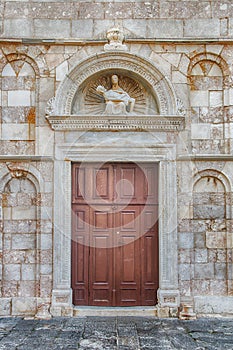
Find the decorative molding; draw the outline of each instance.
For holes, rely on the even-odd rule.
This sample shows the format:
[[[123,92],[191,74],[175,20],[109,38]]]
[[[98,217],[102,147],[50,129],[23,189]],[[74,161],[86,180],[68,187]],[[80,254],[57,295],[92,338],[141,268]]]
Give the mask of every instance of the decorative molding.
[[[192,155],[194,154],[190,154],[188,155],[180,155],[177,157],[177,161],[233,161],[233,155],[229,154],[215,154],[217,155],[209,154],[198,154]]]
[[[76,130],[81,131],[130,131],[173,131],[171,132],[182,130],[184,130],[185,118],[181,116],[139,116],[141,117],[133,116],[118,116],[120,117],[112,116],[97,117],[83,116],[46,116],[47,119],[52,129],[56,131]]]
[[[139,141],[136,143],[125,142],[117,145],[111,142],[100,143],[96,144],[84,143],[78,143],[56,145],[55,152],[55,181],[54,186],[55,190],[54,211],[54,272],[53,299],[52,306],[54,314],[63,312],[60,310],[72,306],[72,300],[70,287],[71,271],[70,267],[71,251],[71,197],[71,162],[95,162],[99,161],[106,162],[113,161],[160,162],[160,185],[161,191],[159,197],[161,209],[159,223],[159,235],[160,247],[159,251],[160,267],[160,282],[158,294],[159,300],[159,305],[170,307],[175,307],[179,306],[178,276],[177,219],[176,206],[177,208],[176,195],[176,189],[177,185],[175,160],[176,156],[176,145],[161,143],[154,144],[149,140],[143,144]],[[172,250],[173,254],[168,254]]]
[[[27,162],[38,161],[53,161],[53,157],[45,156],[26,155],[0,155],[0,161],[8,162],[8,161],[12,162],[29,161]]]
[[[111,71],[116,74],[120,73],[126,76],[130,73],[130,76],[134,77],[137,81],[143,81],[153,95],[157,100],[160,115],[176,115],[177,106],[176,99],[176,95],[171,83],[159,70],[153,63],[148,60],[137,55],[124,52],[106,52],[94,55],[78,63],[65,78],[58,88],[55,100],[55,115],[72,115],[72,107],[78,91],[82,84],[95,76]]]
[[[127,51],[128,49],[126,45],[124,43],[123,45],[124,36],[123,32],[121,29],[114,27],[115,28],[110,28],[107,32],[107,36],[108,42],[109,43],[104,45],[104,50],[107,51],[116,51],[118,50],[123,51]]]

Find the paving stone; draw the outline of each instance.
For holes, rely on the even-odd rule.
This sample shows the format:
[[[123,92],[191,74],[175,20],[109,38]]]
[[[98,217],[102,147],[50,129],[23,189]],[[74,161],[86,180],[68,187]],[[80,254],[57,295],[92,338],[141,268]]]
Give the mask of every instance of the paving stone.
[[[151,317],[94,317],[72,318],[64,318],[62,317],[49,320],[27,320],[20,318],[0,318],[0,350],[79,350],[77,349],[86,350],[90,349],[105,350],[150,350],[148,349],[167,350],[173,349],[182,350],[233,350],[233,319],[200,319],[192,321],[183,321],[176,319],[167,319],[163,320]]]

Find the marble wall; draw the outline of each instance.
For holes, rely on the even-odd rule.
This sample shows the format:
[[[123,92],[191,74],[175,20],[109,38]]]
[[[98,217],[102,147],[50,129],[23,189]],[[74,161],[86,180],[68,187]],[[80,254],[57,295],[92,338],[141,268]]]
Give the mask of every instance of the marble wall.
[[[197,314],[227,314],[227,305],[232,303],[233,287],[232,260],[233,158],[233,48],[232,43],[233,29],[233,4],[228,1],[90,1],[3,1],[0,6],[0,119],[0,153],[1,225],[0,260],[1,282],[0,315],[37,315],[47,317],[57,276],[57,247],[54,243],[54,231],[59,220],[54,213],[54,199],[64,195],[57,186],[58,164],[54,172],[53,162],[62,162],[59,149],[103,144],[120,145],[126,150],[127,143],[146,144],[158,148],[160,144],[176,146],[174,159],[177,170],[171,183],[175,186],[177,217],[177,240],[172,241],[175,245],[178,264],[177,286],[181,303],[188,299],[193,304]],[[101,54],[107,41],[106,30],[113,26],[118,26],[123,29],[128,54],[156,67],[171,88],[172,93],[180,101],[186,126],[180,131],[115,132],[76,131],[69,129],[54,131],[46,118],[46,110],[53,108],[47,105],[48,101],[56,95],[62,84],[73,70],[84,62]],[[53,313],[63,315],[72,313],[69,290],[65,290],[68,302],[59,306]],[[64,157],[63,163],[70,161],[72,154],[67,152],[70,158]],[[114,50],[109,55],[109,63],[114,57]],[[123,77],[129,73],[118,68]],[[60,174],[62,183],[65,178],[65,172]],[[232,308],[228,308],[229,313],[233,313]]]

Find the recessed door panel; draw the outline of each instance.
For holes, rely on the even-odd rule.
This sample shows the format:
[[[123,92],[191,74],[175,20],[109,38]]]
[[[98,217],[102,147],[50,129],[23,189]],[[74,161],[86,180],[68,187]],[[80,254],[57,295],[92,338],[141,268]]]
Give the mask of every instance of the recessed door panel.
[[[143,164],[139,166],[133,163],[123,164],[118,163],[96,164],[73,164],[73,177],[72,184],[73,188],[72,205],[73,212],[72,225],[73,229],[72,240],[72,277],[73,301],[75,305],[118,306],[155,305],[158,285],[158,166],[151,164]]]

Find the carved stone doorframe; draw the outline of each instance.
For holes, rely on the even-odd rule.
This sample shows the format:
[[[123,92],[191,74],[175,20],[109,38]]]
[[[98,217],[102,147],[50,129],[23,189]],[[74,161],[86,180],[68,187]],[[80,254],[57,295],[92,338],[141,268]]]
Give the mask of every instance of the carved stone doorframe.
[[[125,145],[116,146],[116,144],[110,142],[103,144],[91,144],[84,143],[70,144],[61,144],[56,146],[54,190],[55,194],[54,203],[54,279],[51,312],[54,316],[65,315],[73,315],[71,280],[71,162],[128,162],[132,161],[137,163],[144,162],[159,162],[159,276],[158,307],[178,308],[180,302],[178,284],[178,268],[177,227],[177,195],[176,172],[176,145],[172,144],[158,144],[154,145],[150,144],[132,143]]]

